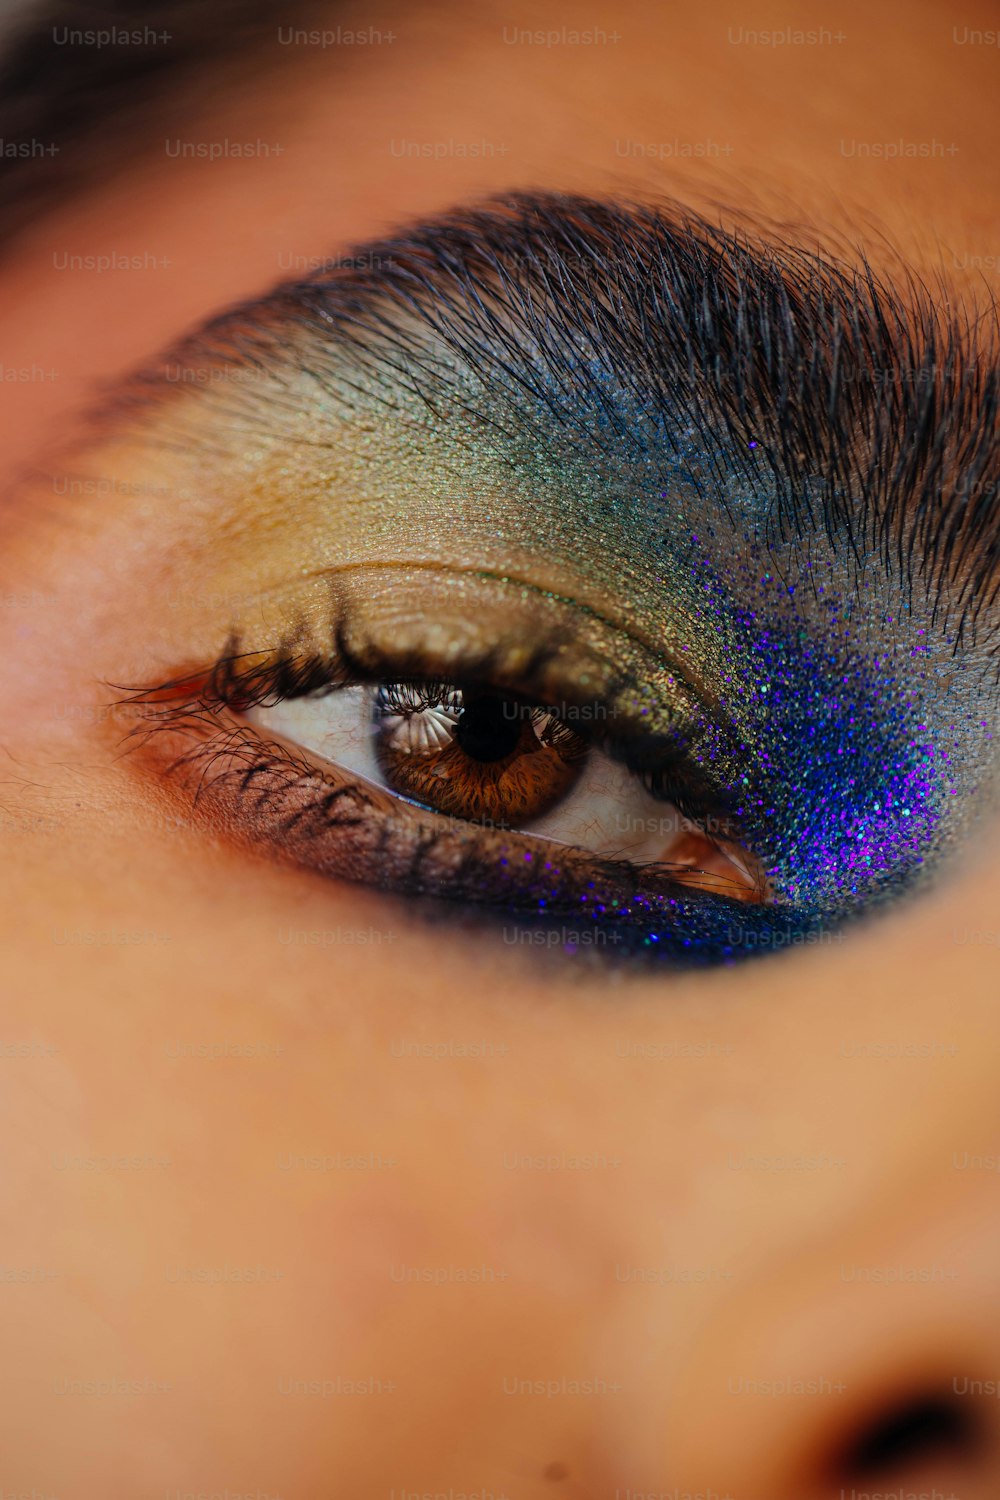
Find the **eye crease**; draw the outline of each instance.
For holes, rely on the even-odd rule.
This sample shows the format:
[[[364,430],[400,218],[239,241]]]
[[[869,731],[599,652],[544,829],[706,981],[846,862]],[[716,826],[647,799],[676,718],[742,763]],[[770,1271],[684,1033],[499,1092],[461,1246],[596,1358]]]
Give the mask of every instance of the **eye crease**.
[[[287,806],[287,784],[251,762],[253,742],[215,768],[255,788],[255,817],[283,808],[304,839],[295,857],[341,876],[536,922],[558,917],[629,928],[632,948],[715,963],[822,935],[921,886],[965,846],[994,790],[995,656],[997,379],[959,316],[818,257],[730,235],[672,208],[644,209],[555,197],[518,198],[423,225],[336,268],[227,315],[170,357],[176,362],[255,370],[254,381],[179,394],[150,369],[131,384],[118,409],[142,440],[203,457],[185,483],[263,499],[289,578],[310,571],[296,549],[308,537],[317,579],[354,566],[357,592],[333,633],[303,650],[294,608],[275,619],[272,677],[201,699],[192,708],[205,775],[205,724],[230,711],[308,758],[297,770],[301,798],[315,781],[321,814]],[[319,716],[364,691],[364,763],[334,753]],[[553,704],[590,701],[614,715],[600,736]],[[238,649],[219,659],[223,677],[248,646],[240,619],[225,624]],[[532,680],[532,651],[562,658],[542,684]],[[514,655],[502,672],[476,662],[506,641]]]

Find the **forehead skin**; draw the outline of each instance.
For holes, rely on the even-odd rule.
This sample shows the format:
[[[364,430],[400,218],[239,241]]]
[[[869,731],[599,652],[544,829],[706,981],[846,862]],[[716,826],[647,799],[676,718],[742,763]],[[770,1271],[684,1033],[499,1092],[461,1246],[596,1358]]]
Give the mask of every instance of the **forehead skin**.
[[[935,1386],[986,1366],[997,1343],[995,1178],[951,1169],[956,1157],[997,1150],[996,947],[962,938],[996,932],[1000,873],[983,850],[937,893],[842,944],[730,973],[620,985],[492,964],[464,938],[414,928],[371,895],[265,865],[177,828],[117,771],[87,717],[54,713],[30,630],[5,610],[4,859],[0,880],[8,1040],[51,1049],[11,1059],[1,1100],[11,1208],[0,1212],[5,1264],[53,1273],[0,1305],[9,1360],[0,1439],[13,1487],[82,1494],[232,1487],[298,1496],[386,1494],[393,1487],[535,1495],[730,1486],[735,1500],[806,1500],[816,1451],[891,1402],[913,1370]],[[3,365],[55,373],[4,385],[0,450],[8,480],[68,431],[94,389],[216,310],[289,274],[289,258],[334,255],[411,217],[513,186],[661,195],[752,214],[891,265],[898,255],[957,295],[988,292],[995,281],[997,157],[983,117],[995,87],[996,52],[954,38],[997,23],[989,7],[903,4],[798,7],[794,27],[822,33],[817,45],[752,45],[743,33],[789,22],[736,7],[626,4],[584,15],[534,6],[414,7],[330,21],[394,33],[394,41],[354,48],[275,48],[273,80],[192,111],[188,142],[262,142],[270,153],[208,162],[157,151],[31,226],[12,248],[0,284]],[[728,1380],[844,1375],[846,1394],[811,1405],[724,1398]],[[892,1297],[844,1283],[843,1264],[952,1267],[956,1277]],[[505,1379],[603,1380],[592,1403],[504,1395]],[[91,676],[95,670],[66,603],[37,632]],[[392,943],[331,948],[278,942],[281,931],[392,931]],[[601,30],[594,46],[511,44],[510,35],[539,27]],[[63,1394],[61,1382],[120,1378],[153,1382],[130,1398]],[[158,943],[93,948],[58,936],[110,928],[160,934]],[[488,1268],[476,1285],[399,1280],[399,1268]],[[379,1379],[377,1396],[286,1394],[290,1384]],[[66,255],[162,261],[138,272],[64,271]],[[792,1155],[819,1164],[792,1175],[726,1164]],[[699,1272],[646,1287],[618,1274],[629,1265]],[[5,593],[32,586],[16,545],[0,568]],[[100,514],[78,507],[69,522],[99,548]],[[586,1169],[517,1167],[520,1158],[589,1158]],[[86,1156],[141,1158],[131,1170],[65,1165]],[[245,1284],[196,1281],[229,1265],[258,1270]],[[120,574],[122,616],[144,620],[125,567]],[[209,1060],[198,1047],[256,1046],[256,1056]],[[864,1048],[911,1049],[883,1062]]]

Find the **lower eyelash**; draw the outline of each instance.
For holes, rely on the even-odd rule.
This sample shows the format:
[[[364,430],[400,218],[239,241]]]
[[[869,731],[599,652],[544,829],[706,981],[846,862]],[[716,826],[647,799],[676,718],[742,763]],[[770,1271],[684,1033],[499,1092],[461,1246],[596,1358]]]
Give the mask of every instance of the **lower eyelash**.
[[[602,858],[527,834],[488,828],[425,810],[263,737],[222,705],[190,700],[168,704],[154,695],[132,699],[141,719],[131,732],[132,748],[147,753],[158,771],[186,791],[195,806],[210,821],[251,846],[263,846],[302,867],[411,899],[434,898],[427,915],[460,905],[517,926],[504,929],[505,940],[593,957],[679,963],[718,963],[825,939],[817,919],[791,907],[751,906],[720,893],[693,889],[677,880],[678,867]]]

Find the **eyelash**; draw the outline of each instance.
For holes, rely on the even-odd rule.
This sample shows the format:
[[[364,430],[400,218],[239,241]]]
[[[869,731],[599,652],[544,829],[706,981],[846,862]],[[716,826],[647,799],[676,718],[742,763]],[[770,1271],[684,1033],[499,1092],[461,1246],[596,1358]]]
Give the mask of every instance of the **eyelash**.
[[[357,865],[365,865],[365,883],[422,903],[430,918],[456,905],[517,923],[519,941],[602,959],[718,963],[824,938],[818,923],[792,907],[751,906],[703,889],[696,892],[671,878],[668,868],[559,848],[532,834],[491,830],[407,803],[390,792],[367,787],[333,763],[313,761],[304,752],[276,745],[238,717],[252,707],[379,681],[433,681],[436,676],[420,661],[361,663],[340,646],[333,659],[283,646],[271,653],[242,653],[234,641],[211,669],[148,688],[128,690],[121,702],[139,717],[126,738],[132,748],[156,748],[159,765],[192,788],[195,806],[209,802],[231,828],[327,875],[358,879]],[[721,794],[675,754],[651,761],[638,735],[615,746],[624,763],[650,761],[635,771],[647,788],[700,827],[719,812]],[[495,663],[488,658],[468,664],[462,679],[492,685]],[[610,736],[592,735],[592,742],[613,746]]]

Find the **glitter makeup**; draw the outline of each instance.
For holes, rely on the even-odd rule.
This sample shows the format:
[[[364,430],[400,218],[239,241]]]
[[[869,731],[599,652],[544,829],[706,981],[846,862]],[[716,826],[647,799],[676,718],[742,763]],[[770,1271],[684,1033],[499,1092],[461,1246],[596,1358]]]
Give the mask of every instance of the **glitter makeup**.
[[[298,813],[311,830],[298,858],[388,888],[476,904],[530,925],[558,920],[573,952],[589,930],[616,933],[616,950],[715,961],[820,940],[850,918],[918,887],[968,839],[995,785],[996,392],[969,329],[910,288],[905,300],[874,280],[813,257],[735,238],[673,211],[620,208],[573,199],[521,199],[426,226],[221,320],[170,359],[255,374],[245,386],[220,381],[184,399],[148,371],[124,403],[146,441],[192,448],[200,474],[183,482],[216,486],[223,505],[265,504],[278,558],[297,555],[316,592],[281,621],[282,660],[312,663],[305,677],[265,682],[270,700],[350,680],[390,683],[446,682],[463,691],[530,694],[539,711],[589,703],[609,716],[605,745],[655,795],[693,819],[731,825],[766,873],[770,899],[758,906],[679,888],[666,871],[571,851],[544,858],[530,835],[462,828],[459,820],[384,808],[375,842],[354,797],[351,828]],[[265,639],[258,608],[230,619],[227,662]],[[269,830],[290,795],[285,782],[254,808]],[[318,775],[311,764],[295,784],[301,798]],[[213,704],[249,702],[246,683]],[[419,874],[406,876],[402,847],[411,847]]]

